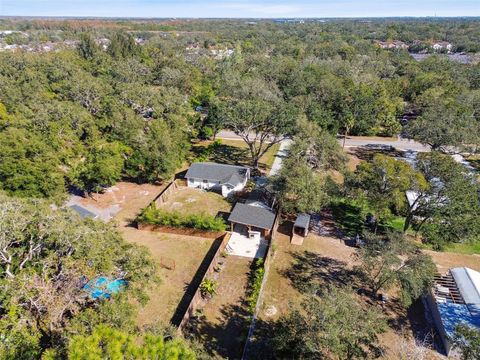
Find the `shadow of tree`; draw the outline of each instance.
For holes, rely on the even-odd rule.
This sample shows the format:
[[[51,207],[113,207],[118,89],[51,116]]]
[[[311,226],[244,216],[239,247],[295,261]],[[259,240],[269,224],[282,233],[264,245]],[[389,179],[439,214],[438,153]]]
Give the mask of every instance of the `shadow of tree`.
[[[184,290],[185,288],[185,292],[176,309],[170,321],[174,326],[179,326],[185,313],[207,270],[214,257],[215,254],[222,242],[222,237],[218,237],[220,238],[215,239],[211,246],[206,255],[199,266],[190,283],[185,283]]]
[[[242,166],[251,166],[251,161],[250,154],[248,149],[230,145],[224,144],[219,144],[214,148],[210,151],[206,151],[206,147],[202,146],[193,146],[191,149],[193,159],[196,159],[200,157],[207,157],[209,162],[210,161],[218,163],[235,165]],[[263,170],[267,168],[266,164],[259,162],[259,168]]]
[[[354,153],[359,159],[367,161],[371,161],[375,154],[381,154],[394,157],[404,157],[404,152],[393,149],[367,148],[369,147],[359,147],[357,148],[356,148]]]
[[[247,348],[245,359],[259,359],[266,360],[275,359],[273,345],[271,340],[274,336],[276,327],[276,323],[272,320],[273,321],[269,321],[258,319],[257,320],[254,333]]]
[[[216,323],[209,321],[204,315],[200,314],[192,317],[186,329],[187,337],[200,341],[208,355],[214,357],[222,356],[222,358],[235,359],[240,359],[242,356],[243,349],[248,333],[248,327],[250,324],[251,315],[247,309],[246,302],[239,305],[226,305],[220,309],[220,314]]]
[[[358,206],[345,202],[339,202],[331,204],[331,210],[333,218],[341,229],[343,233],[348,236],[353,236],[358,233],[361,233],[364,227],[364,219],[362,215],[362,209]]]
[[[303,293],[310,293],[315,292],[326,285],[339,286],[349,286],[355,288],[359,288],[360,279],[357,272],[348,268],[346,263],[332,258],[321,256],[313,252],[307,251],[302,252],[289,252],[293,258],[293,262],[290,268],[283,271],[282,275],[290,280],[291,284],[298,290]]]
[[[225,163],[239,165],[244,165],[249,162],[249,157],[248,150],[228,145],[222,144],[216,147],[211,157],[212,161],[220,163]]]

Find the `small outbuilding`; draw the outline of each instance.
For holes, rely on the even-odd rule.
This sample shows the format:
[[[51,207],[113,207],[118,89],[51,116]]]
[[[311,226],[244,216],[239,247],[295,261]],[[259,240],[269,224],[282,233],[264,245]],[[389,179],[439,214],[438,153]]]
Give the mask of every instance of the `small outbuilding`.
[[[237,203],[233,209],[228,219],[231,225],[231,230],[234,231],[235,224],[246,228],[249,237],[259,236],[265,238],[269,238],[271,234],[275,221],[276,215],[274,211],[266,207]]]
[[[298,215],[293,226],[292,232],[291,243],[297,245],[302,245],[305,238],[308,234],[310,223],[310,216],[311,215],[302,213],[303,214],[298,214]]]

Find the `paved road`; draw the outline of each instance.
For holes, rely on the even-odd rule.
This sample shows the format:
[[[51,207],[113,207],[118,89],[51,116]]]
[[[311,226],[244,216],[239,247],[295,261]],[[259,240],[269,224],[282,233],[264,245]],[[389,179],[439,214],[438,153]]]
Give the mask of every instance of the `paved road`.
[[[395,140],[382,138],[378,137],[347,137],[345,144],[346,147],[356,147],[370,145],[387,145],[392,146],[399,150],[407,151],[426,152],[430,151],[430,148],[412,140],[403,139],[399,140]],[[223,139],[236,140],[241,140],[241,138],[233,132],[228,130],[222,130],[217,134],[217,138]],[[343,138],[339,136],[338,140],[340,144],[343,144]]]
[[[375,137],[368,138],[360,137],[347,137],[345,144],[346,147],[355,147],[373,145],[384,145],[391,146],[399,150],[407,151],[426,152],[430,151],[430,147],[414,141],[412,140],[404,139],[398,140],[386,139]],[[340,144],[343,144],[343,138],[339,138],[338,140]]]

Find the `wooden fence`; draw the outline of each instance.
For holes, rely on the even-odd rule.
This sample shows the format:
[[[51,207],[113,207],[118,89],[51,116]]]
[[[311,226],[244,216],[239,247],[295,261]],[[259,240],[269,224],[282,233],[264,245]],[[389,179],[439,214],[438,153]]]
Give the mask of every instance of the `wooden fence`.
[[[178,331],[183,331],[186,325],[199,306],[204,305],[204,300],[201,294],[200,285],[204,279],[210,277],[213,273],[219,262],[221,258],[222,253],[225,249],[231,236],[229,232],[223,235],[222,243],[221,242],[204,274],[198,284],[198,286],[178,326]]]
[[[166,201],[167,201],[169,196],[178,189],[178,187],[177,180],[173,180],[153,201],[157,207],[157,208],[161,205]]]

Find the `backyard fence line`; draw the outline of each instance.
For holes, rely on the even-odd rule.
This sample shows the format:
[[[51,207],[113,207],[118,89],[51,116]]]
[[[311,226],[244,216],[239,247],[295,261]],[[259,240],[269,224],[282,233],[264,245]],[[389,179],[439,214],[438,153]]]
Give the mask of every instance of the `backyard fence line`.
[[[272,248],[274,244],[275,237],[278,229],[281,211],[279,210],[275,219],[271,237],[270,244],[265,255],[263,266],[265,270],[255,308],[252,318],[242,355],[241,360],[248,360],[248,348],[251,342],[252,337],[254,332],[258,314],[262,301],[261,301],[263,294],[265,286],[269,273],[272,260],[275,255]]]
[[[225,233],[221,242],[204,274],[199,282],[195,292],[177,328],[180,331],[184,331],[183,330],[194,313],[201,304],[203,304],[204,300],[201,294],[200,286],[204,279],[205,279],[213,273],[219,262],[221,256],[227,245],[231,235],[230,233]]]
[[[167,199],[174,191],[178,189],[178,185],[176,179],[172,180],[168,186],[151,202],[158,206],[157,207],[164,203]]]

